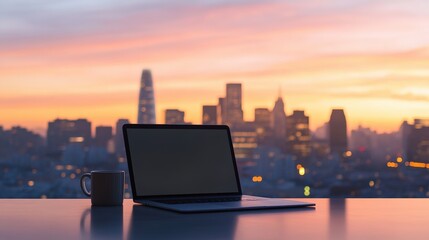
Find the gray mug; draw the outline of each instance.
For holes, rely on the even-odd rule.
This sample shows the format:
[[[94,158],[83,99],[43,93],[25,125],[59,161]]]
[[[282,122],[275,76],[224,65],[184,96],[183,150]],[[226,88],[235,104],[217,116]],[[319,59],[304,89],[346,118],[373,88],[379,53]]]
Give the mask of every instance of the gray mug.
[[[123,201],[125,175],[125,171],[115,171],[100,170],[96,171],[91,171],[91,173],[87,173],[83,174],[80,180],[81,187],[84,194],[91,197],[91,201],[92,205],[99,206],[115,206],[122,205]],[[91,189],[89,192],[85,184],[85,178],[90,178],[91,182]]]

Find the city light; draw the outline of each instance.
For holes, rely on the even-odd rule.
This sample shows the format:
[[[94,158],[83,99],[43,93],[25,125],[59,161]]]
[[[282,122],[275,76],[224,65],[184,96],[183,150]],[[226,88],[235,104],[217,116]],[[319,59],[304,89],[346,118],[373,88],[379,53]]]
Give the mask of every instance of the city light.
[[[370,188],[374,187],[375,183],[372,179],[369,183],[369,187],[372,187]]]
[[[401,163],[403,160],[403,158],[401,157],[397,157],[396,161],[399,163]]]
[[[31,180],[27,182],[27,185],[31,187],[33,187],[35,184],[35,182]]]
[[[393,168],[397,168],[398,167],[398,163],[394,162],[387,162],[386,166],[387,164],[387,167]]]
[[[352,156],[352,152],[350,151],[346,151],[344,155],[346,157],[351,157]]]
[[[409,167],[418,168],[428,168],[429,170],[429,163],[417,162],[412,161],[408,163]]]
[[[256,182],[254,183],[258,182],[262,182],[263,180],[262,176],[253,176],[252,178],[252,182]]]
[[[64,166],[60,165],[56,165],[55,169],[61,171],[59,170],[64,170]]]
[[[304,196],[308,197],[309,195],[310,197],[310,187],[309,186],[305,186],[304,189]]]
[[[298,170],[299,174],[299,175],[304,176],[306,171],[305,172],[305,168],[303,167],[302,167]]]

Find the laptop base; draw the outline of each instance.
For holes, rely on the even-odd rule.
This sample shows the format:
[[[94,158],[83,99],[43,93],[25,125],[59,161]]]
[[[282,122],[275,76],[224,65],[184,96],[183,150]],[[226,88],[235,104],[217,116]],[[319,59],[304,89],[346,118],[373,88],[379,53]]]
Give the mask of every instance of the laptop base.
[[[278,209],[283,208],[291,208],[308,207],[315,206],[315,203],[303,202],[279,198],[266,198],[251,196],[243,195],[243,200],[236,201],[220,202],[193,203],[175,204],[170,204],[162,203],[154,201],[146,200],[137,200],[136,202],[140,203],[146,206],[154,207],[171,211],[182,213],[191,213],[214,212],[234,211],[251,210]],[[252,200],[246,200],[246,198],[250,198]]]

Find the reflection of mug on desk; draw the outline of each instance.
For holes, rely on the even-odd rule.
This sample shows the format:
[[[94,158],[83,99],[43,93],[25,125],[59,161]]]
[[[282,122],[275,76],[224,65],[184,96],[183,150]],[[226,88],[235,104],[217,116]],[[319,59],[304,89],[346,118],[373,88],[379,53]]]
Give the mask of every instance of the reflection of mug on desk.
[[[82,190],[85,195],[91,197],[91,201],[92,205],[103,206],[117,206],[122,205],[123,201],[125,175],[125,171],[91,171],[91,173],[87,173],[83,174],[80,181]],[[89,178],[91,181],[91,190],[89,191],[86,186],[85,182],[85,178]]]
[[[89,208],[84,211],[81,216],[80,223],[81,234],[83,239],[123,239],[123,210],[122,206],[114,207],[102,207],[92,206],[89,210]],[[89,215],[90,219],[90,232],[88,232],[87,221]]]

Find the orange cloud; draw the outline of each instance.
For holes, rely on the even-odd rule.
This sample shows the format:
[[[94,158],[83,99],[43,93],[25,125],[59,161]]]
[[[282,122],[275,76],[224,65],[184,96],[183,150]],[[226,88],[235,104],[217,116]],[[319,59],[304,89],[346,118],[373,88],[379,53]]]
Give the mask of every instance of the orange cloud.
[[[158,121],[163,122],[162,116],[164,108],[179,108],[185,110],[187,120],[197,123],[201,121],[201,104],[216,104],[218,97],[224,96],[224,84],[228,82],[243,82],[245,119],[252,120],[254,107],[272,107],[278,87],[282,86],[288,114],[294,109],[304,109],[310,116],[312,129],[328,120],[330,108],[345,107],[352,127],[360,123],[385,131],[396,130],[402,118],[428,117],[427,99],[429,74],[428,49],[429,35],[420,31],[429,19],[417,9],[402,8],[398,6],[386,7],[377,3],[350,3],[343,5],[335,1],[325,4],[267,2],[259,3],[233,3],[204,6],[184,6],[150,9],[126,8],[131,11],[122,12],[118,9],[111,9],[103,17],[113,13],[115,18],[98,21],[83,15],[84,22],[77,18],[63,19],[72,29],[49,31],[45,37],[32,32],[29,38],[12,40],[17,36],[8,36],[9,42],[0,39],[0,95],[0,114],[4,125],[20,124],[31,127],[43,128],[47,121],[57,117],[87,117],[95,123],[113,123],[120,117],[135,119],[138,86],[141,68],[152,68],[155,82]]]

